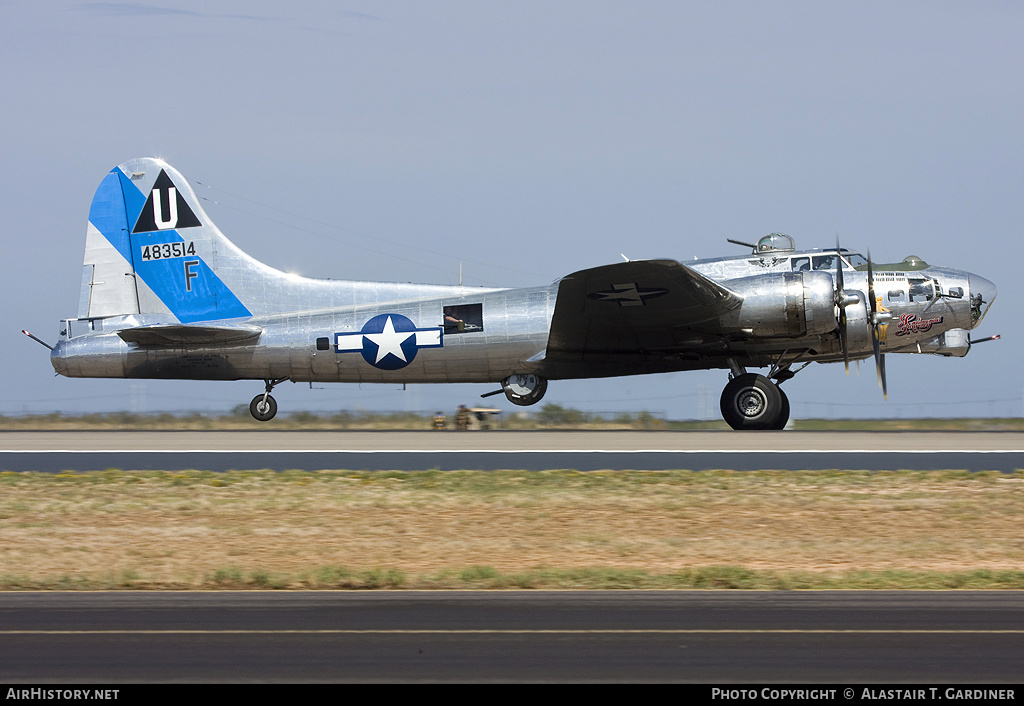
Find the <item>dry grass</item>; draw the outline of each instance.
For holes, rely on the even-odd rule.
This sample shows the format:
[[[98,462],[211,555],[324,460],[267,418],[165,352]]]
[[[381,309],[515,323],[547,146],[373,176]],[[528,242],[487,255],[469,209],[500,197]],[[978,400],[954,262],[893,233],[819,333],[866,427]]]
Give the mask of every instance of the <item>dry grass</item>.
[[[344,472],[110,472],[94,474],[0,474],[0,588],[48,587],[403,586],[701,585],[710,576],[754,577],[755,585],[880,585],[906,584],[977,585],[978,575],[994,577],[989,583],[1024,586],[1024,539],[1018,530],[1024,511],[1024,474],[946,472],[598,472]]]

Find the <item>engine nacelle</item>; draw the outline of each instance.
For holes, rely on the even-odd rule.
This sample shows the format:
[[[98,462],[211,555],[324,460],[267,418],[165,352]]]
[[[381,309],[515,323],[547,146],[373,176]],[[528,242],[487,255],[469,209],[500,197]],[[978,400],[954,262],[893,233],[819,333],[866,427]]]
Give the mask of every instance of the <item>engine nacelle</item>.
[[[748,331],[756,336],[794,337],[825,334],[837,329],[834,287],[831,275],[823,271],[808,271],[766,274],[728,281],[729,288],[743,296],[743,304],[732,312],[728,324],[738,329]]]

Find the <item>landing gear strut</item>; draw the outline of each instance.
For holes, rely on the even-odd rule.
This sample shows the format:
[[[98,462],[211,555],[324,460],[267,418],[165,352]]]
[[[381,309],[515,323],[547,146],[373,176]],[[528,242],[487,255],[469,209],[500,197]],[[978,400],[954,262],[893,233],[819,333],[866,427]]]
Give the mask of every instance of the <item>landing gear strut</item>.
[[[277,412],[277,405],[276,400],[269,394],[274,386],[288,379],[287,378],[272,380],[269,379],[265,380],[266,390],[264,394],[255,396],[250,403],[249,408],[250,412],[254,419],[263,422],[269,421],[275,417]]]

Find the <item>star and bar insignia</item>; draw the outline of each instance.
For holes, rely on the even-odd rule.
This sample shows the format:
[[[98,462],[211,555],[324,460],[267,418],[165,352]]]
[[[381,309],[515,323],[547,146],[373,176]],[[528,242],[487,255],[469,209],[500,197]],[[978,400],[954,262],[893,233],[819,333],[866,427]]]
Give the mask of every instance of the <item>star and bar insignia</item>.
[[[419,328],[407,317],[397,314],[382,314],[369,319],[358,333],[335,333],[335,349],[337,353],[360,352],[367,363],[382,370],[397,370],[405,367],[413,361],[419,349],[443,347],[443,329],[439,327]]]
[[[622,307],[644,306],[647,300],[666,294],[669,290],[661,288],[640,289],[636,283],[612,284],[612,289],[590,293],[587,298],[607,302],[616,302]]]

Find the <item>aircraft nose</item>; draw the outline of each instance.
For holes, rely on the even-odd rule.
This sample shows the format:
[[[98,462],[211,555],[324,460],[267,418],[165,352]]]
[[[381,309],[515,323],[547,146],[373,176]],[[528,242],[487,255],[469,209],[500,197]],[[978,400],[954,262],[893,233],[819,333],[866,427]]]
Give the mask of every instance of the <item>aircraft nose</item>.
[[[994,284],[986,278],[973,274],[969,274],[968,282],[971,306],[972,327],[978,326],[984,318],[997,295],[997,290]]]

